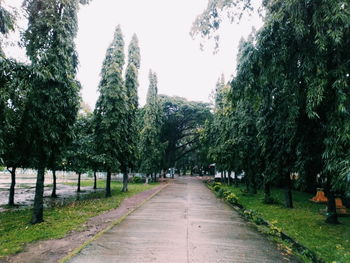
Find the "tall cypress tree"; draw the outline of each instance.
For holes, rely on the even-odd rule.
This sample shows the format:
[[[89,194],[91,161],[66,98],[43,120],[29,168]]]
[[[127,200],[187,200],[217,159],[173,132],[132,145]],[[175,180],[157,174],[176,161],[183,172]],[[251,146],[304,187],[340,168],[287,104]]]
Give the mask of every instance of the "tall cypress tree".
[[[45,1],[33,0],[25,0],[25,7],[28,17],[28,27],[24,35],[24,41],[28,55],[37,73],[32,76],[32,88],[29,93],[24,115],[24,120],[22,124],[23,138],[30,143],[26,150],[33,155],[33,166],[38,169],[33,212],[31,223],[39,223],[43,221],[43,197],[45,169],[52,154],[57,154],[71,139],[71,131],[76,118],[79,105],[79,93],[80,85],[75,78],[78,61],[74,41],[77,31],[77,22],[78,0],[49,0]]]
[[[101,74],[101,80],[99,86],[100,95],[98,99],[94,113],[95,131],[95,138],[99,159],[107,172],[106,189],[106,197],[111,196],[111,190],[110,186],[111,178],[111,173],[116,171],[120,168],[125,168],[121,166],[120,160],[124,158],[125,150],[128,146],[125,138],[128,132],[128,105],[127,94],[122,75],[124,60],[124,42],[122,32],[120,26],[115,29],[114,38],[112,42],[107,50],[105,59],[103,63]]]
[[[138,71],[140,67],[140,51],[136,34],[134,34],[128,48],[128,63],[126,71],[125,80],[125,84],[127,95],[128,108],[127,119],[128,122],[126,127],[128,131],[126,136],[127,144],[126,153],[120,161],[123,174],[123,185],[122,192],[128,191],[128,168],[133,168],[135,165],[136,139],[137,141],[136,114],[138,106],[138,97],[137,93],[138,83]]]
[[[159,170],[163,148],[160,141],[161,123],[161,111],[160,104],[158,96],[157,79],[157,75],[150,70],[149,77],[149,87],[147,95],[147,100],[145,108],[145,112],[143,120],[143,127],[141,131],[140,146],[140,151],[141,165],[140,170],[148,175],[156,172]]]

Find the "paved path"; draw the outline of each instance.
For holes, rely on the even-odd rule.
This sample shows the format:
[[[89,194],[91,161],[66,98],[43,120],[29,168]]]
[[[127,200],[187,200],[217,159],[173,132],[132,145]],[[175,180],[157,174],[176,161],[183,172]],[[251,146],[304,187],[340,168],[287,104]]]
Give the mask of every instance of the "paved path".
[[[94,241],[69,262],[76,263],[96,263],[100,262],[107,263],[119,262],[126,263],[141,262],[164,263],[176,262],[183,263],[194,262],[198,263],[213,262],[247,262],[256,263],[269,262],[273,263],[282,262],[298,262],[294,259],[287,259],[277,250],[275,245],[258,233],[230,207],[215,197],[199,179],[188,177],[180,177],[156,196],[130,215],[121,223],[105,233],[102,237]]]

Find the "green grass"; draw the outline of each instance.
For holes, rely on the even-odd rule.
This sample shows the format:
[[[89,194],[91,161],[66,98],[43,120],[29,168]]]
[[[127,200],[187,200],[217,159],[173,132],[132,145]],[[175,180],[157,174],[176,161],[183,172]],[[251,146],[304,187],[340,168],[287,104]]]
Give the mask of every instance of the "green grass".
[[[153,188],[155,184],[151,185],[137,184],[129,184],[129,190],[126,194],[121,192],[121,184],[117,182],[112,182],[112,198],[104,198],[104,192],[97,192],[85,195],[84,200],[76,201],[64,206],[47,209],[44,212],[44,218],[45,222],[31,226],[29,222],[31,215],[31,209],[4,212],[0,213],[0,258],[12,254],[19,252],[23,249],[25,244],[39,240],[60,238],[65,236],[69,231],[76,230],[82,230],[84,222],[91,217],[95,216],[105,211],[118,207],[122,200],[138,193]],[[93,182],[84,181],[83,185],[91,186]],[[97,187],[103,187],[105,182],[99,181]]]
[[[294,209],[287,209],[280,205],[268,205],[262,203],[263,195],[261,191],[256,195],[251,195],[243,193],[240,188],[230,187],[228,188],[237,195],[240,203],[248,209],[252,210],[258,213],[261,217],[280,228],[287,234],[303,245],[316,253],[321,258],[328,262],[339,262],[343,263],[350,262],[350,217],[339,217],[340,225],[330,225],[325,223],[325,216],[320,214],[320,210],[326,208],[325,204],[316,204],[309,201],[312,196],[310,194],[294,191],[293,193]],[[282,204],[284,199],[282,190],[274,189],[271,194]]]

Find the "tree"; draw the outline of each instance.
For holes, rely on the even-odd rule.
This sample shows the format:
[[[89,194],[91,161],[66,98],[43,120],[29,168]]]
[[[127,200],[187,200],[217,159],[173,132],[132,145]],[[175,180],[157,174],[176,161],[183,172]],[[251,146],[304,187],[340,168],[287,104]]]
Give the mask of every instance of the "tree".
[[[13,207],[14,203],[14,199],[16,179],[16,169],[25,165],[30,165],[29,156],[24,157],[24,151],[23,151],[25,142],[22,140],[20,123],[22,122],[24,110],[27,99],[27,94],[30,87],[29,82],[30,84],[31,67],[27,65],[20,63],[10,59],[3,58],[1,64],[2,74],[0,78],[2,92],[0,95],[0,119],[1,124],[0,133],[0,154],[0,163],[3,163],[7,168],[11,175],[11,182],[9,194],[9,200],[8,204]],[[7,143],[1,144],[2,138]]]
[[[246,56],[247,62],[244,70],[252,73],[254,77],[245,83],[247,87],[251,86],[260,95],[259,102],[258,135],[264,157],[265,172],[277,170],[276,176],[286,188],[287,206],[292,206],[290,191],[290,173],[297,168],[304,179],[315,178],[315,173],[319,172],[327,180],[326,190],[329,201],[327,223],[338,223],[333,193],[345,191],[349,185],[344,166],[349,155],[350,141],[348,136],[350,128],[349,109],[350,93],[346,91],[349,85],[349,44],[350,38],[348,23],[350,16],[348,4],[340,0],[305,1],[304,0],[262,1],[265,12],[265,25],[256,36],[256,49],[251,52],[255,56]],[[253,9],[252,1],[220,0],[210,0],[208,7],[196,21],[192,32],[211,36],[219,27],[223,10],[241,16],[244,9]],[[273,134],[273,140],[267,139],[267,131]],[[310,144],[320,152],[310,151]],[[237,79],[247,76],[238,72]],[[306,142],[306,137],[313,142]]]
[[[128,191],[128,168],[134,168],[136,164],[137,133],[136,114],[138,106],[138,97],[137,93],[138,85],[138,70],[140,67],[140,50],[138,44],[138,40],[136,34],[134,34],[128,48],[128,64],[126,69],[125,82],[126,91],[128,107],[127,118],[127,129],[128,129],[126,138],[127,142],[127,146],[125,149],[125,154],[120,161],[123,174],[123,187],[122,191],[124,192]]]
[[[43,221],[43,194],[45,169],[52,154],[59,154],[62,149],[72,138],[72,128],[75,121],[79,105],[79,93],[80,85],[75,78],[78,61],[74,41],[77,31],[77,22],[78,0],[65,1],[61,0],[50,0],[46,1],[32,0],[26,0],[24,7],[28,16],[28,27],[24,34],[24,43],[32,65],[36,70],[31,83],[32,87],[28,94],[28,102],[25,108],[23,121],[21,125],[23,133],[22,135],[26,142],[31,142],[25,150],[33,155],[33,166],[38,169],[33,211],[31,223],[35,224]]]
[[[89,169],[90,153],[90,133],[92,122],[92,115],[79,115],[73,129],[74,133],[74,138],[72,142],[67,149],[65,155],[66,160],[68,169],[77,173],[78,177],[77,192],[81,192],[80,186],[81,174],[85,172]]]
[[[162,166],[163,170],[167,170],[168,168],[175,167],[178,162],[187,155],[194,152],[200,148],[200,131],[203,127],[206,120],[211,116],[208,103],[188,101],[186,99],[179,97],[170,97],[163,95],[160,96],[161,107],[163,111],[162,116],[161,142],[166,146],[162,161]]]
[[[95,143],[99,162],[103,164],[103,168],[107,171],[106,190],[106,197],[112,196],[110,187],[111,179],[111,173],[116,171],[120,168],[125,172],[126,167],[125,156],[124,156],[128,143],[127,138],[129,129],[128,124],[128,98],[127,93],[122,76],[124,61],[124,41],[120,26],[118,26],[115,31],[113,40],[106,52],[106,56],[102,67],[99,88],[100,95],[97,101],[94,116]]]
[[[144,109],[143,122],[143,126],[140,132],[140,146],[139,144],[141,162],[139,170],[147,174],[147,176],[158,172],[161,167],[161,159],[164,147],[160,141],[161,123],[162,119],[160,103],[158,96],[157,77],[156,73],[150,71],[149,76],[149,87],[147,95],[147,99],[146,104]]]
[[[15,61],[7,59],[2,49],[3,39],[6,38],[9,32],[14,31],[15,25],[15,16],[9,11],[2,6],[0,6],[0,32],[1,36],[0,41],[0,97],[0,156],[3,152],[3,145],[4,147],[3,136],[4,130],[3,130],[5,123],[5,116],[6,102],[8,98],[9,94],[8,95],[9,89],[9,83],[12,78],[12,76],[8,73],[17,72],[15,69],[17,67],[17,63]]]

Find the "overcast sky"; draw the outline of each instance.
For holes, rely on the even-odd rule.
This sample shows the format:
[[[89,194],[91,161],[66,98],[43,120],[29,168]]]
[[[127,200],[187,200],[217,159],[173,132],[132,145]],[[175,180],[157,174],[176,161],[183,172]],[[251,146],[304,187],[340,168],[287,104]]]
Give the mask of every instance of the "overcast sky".
[[[227,80],[234,73],[238,43],[241,37],[246,37],[251,31],[252,26],[258,28],[262,25],[258,16],[245,19],[238,25],[225,24],[221,29],[220,52],[214,56],[212,47],[208,44],[204,52],[199,49],[199,40],[193,40],[189,34],[191,26],[197,15],[205,9],[208,0],[103,0],[93,0],[89,5],[81,7],[78,15],[79,21],[79,29],[76,41],[80,63],[78,77],[83,86],[82,93],[83,100],[93,108],[98,96],[97,88],[99,81],[99,75],[106,50],[112,39],[115,28],[120,23],[124,36],[126,51],[133,32],[138,35],[141,52],[141,66],[139,74],[139,92],[140,104],[144,105],[148,84],[148,73],[150,68],[158,74],[158,88],[160,94],[175,95],[198,101],[209,101],[209,96],[219,76],[224,73]],[[11,51],[12,56],[19,56],[19,51]],[[11,3],[22,2],[21,0],[6,0]]]

